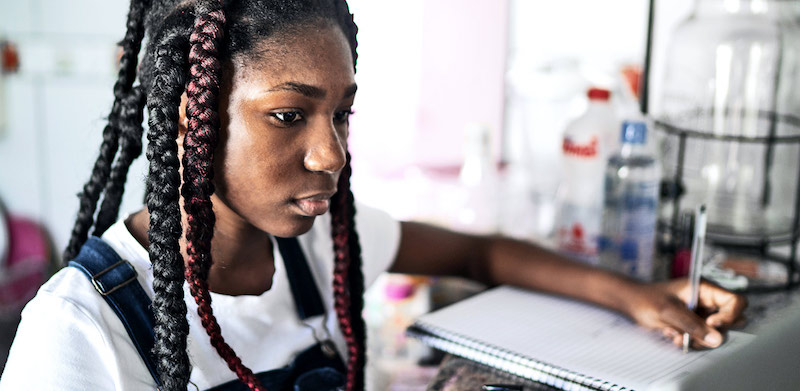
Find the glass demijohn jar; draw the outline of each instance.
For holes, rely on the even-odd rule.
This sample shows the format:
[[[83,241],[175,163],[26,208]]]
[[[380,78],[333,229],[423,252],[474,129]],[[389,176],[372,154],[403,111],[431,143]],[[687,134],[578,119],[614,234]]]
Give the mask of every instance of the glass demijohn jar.
[[[675,224],[681,209],[690,209],[704,203],[708,205],[709,236],[734,244],[749,240],[759,244],[789,235],[793,228],[799,173],[800,129],[800,47],[800,2],[772,0],[696,0],[693,12],[673,33],[665,64],[662,87],[655,97],[653,110],[663,166],[664,177],[680,197],[662,204],[661,221]]]

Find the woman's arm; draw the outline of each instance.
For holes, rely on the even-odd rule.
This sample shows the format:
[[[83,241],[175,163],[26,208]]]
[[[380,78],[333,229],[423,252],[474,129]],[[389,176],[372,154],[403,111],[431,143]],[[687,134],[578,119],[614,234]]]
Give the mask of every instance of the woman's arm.
[[[744,298],[707,283],[701,285],[699,303],[710,315],[704,320],[687,309],[688,292],[685,280],[653,284],[643,284],[623,276],[575,262],[548,250],[529,243],[497,236],[479,236],[467,235],[419,223],[403,222],[401,230],[401,241],[396,259],[390,271],[400,273],[459,276],[490,284],[508,284],[562,295],[597,304],[626,315],[645,327],[659,329],[678,344],[680,340],[680,333],[689,332],[697,344],[716,348],[723,339],[715,328],[730,326],[740,317],[746,303]]]

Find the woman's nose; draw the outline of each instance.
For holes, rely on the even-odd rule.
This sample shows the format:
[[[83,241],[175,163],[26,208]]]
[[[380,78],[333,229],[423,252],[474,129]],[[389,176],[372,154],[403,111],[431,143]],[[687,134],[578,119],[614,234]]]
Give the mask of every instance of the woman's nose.
[[[342,170],[346,162],[345,139],[337,130],[332,123],[312,130],[312,137],[304,159],[304,166],[310,171],[317,172],[334,173]]]

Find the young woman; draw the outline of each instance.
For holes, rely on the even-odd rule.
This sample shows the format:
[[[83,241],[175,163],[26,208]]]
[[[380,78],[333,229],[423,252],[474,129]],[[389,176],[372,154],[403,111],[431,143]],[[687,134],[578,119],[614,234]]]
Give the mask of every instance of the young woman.
[[[499,237],[469,236],[417,223],[395,222],[385,214],[355,203],[349,189],[348,120],[355,95],[356,27],[344,0],[132,0],[115,99],[92,176],[84,188],[78,218],[65,257],[71,264],[56,274],[27,306],[2,379],[0,389],[117,390],[206,390],[294,390],[363,389],[365,357],[365,328],[361,316],[363,289],[383,271],[464,276],[492,284],[511,284],[571,296],[619,311],[645,327],[656,328],[675,338],[687,330],[697,345],[715,348],[722,340],[718,328],[734,323],[745,305],[742,298],[705,283],[699,295],[708,315],[704,319],[686,310],[687,288],[683,281],[646,285],[569,261],[533,245]],[[145,208],[115,223],[129,165],[140,153],[144,104],[149,114],[147,157],[150,161]],[[140,67],[136,61],[144,35],[149,41]]]

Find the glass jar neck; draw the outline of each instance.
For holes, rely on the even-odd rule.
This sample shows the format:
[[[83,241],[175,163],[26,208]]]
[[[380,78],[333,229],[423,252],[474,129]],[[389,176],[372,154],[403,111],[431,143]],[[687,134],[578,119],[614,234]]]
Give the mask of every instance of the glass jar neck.
[[[798,13],[798,2],[790,0],[695,0],[695,4],[693,14],[696,16],[713,16],[754,15],[752,16],[762,15],[772,17],[790,18]]]

